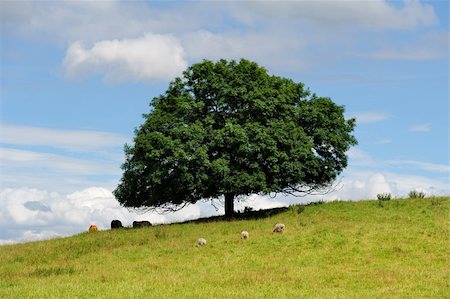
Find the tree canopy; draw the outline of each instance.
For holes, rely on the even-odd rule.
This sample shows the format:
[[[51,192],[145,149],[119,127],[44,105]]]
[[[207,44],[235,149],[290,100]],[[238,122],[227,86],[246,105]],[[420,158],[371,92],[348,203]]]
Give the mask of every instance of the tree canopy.
[[[233,215],[235,197],[243,195],[278,193],[302,193],[315,191],[330,185],[347,165],[346,153],[356,140],[352,133],[355,126],[355,119],[344,119],[344,107],[335,104],[331,99],[311,94],[302,83],[296,83],[290,79],[269,75],[266,70],[254,62],[242,59],[238,62],[222,60],[215,62],[205,60],[188,68],[182,76],[173,80],[164,94],[152,99],[150,113],[144,115],[145,121],[135,132],[134,144],[125,146],[126,162],[122,165],[123,176],[113,194],[124,207],[175,209],[189,203],[195,203],[200,200],[225,199],[225,215]]]

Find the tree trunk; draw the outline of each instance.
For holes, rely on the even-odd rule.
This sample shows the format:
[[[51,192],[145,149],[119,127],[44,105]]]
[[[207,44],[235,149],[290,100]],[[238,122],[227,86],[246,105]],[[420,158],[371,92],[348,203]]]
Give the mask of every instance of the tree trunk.
[[[233,218],[234,212],[234,194],[227,193],[226,195],[225,193],[225,217],[227,220],[231,220]]]

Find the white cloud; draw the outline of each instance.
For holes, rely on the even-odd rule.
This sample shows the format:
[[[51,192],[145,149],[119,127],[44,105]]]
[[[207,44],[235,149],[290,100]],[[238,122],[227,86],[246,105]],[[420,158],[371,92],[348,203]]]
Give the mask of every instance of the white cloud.
[[[386,171],[356,170],[349,169],[345,171],[340,184],[340,189],[323,196],[308,197],[309,201],[316,200],[321,198],[325,200],[336,200],[334,199],[347,200],[376,199],[376,194],[386,193],[390,193],[395,197],[403,197],[407,196],[408,192],[412,190],[419,190],[425,192],[426,196],[438,195],[444,195],[448,196],[450,193],[450,188],[448,184],[448,180],[442,179],[431,179],[424,176],[403,174]]]
[[[409,131],[412,132],[421,132],[425,133],[426,132],[430,132],[432,129],[432,125],[429,123],[425,123],[427,124],[417,124],[410,126]]]
[[[310,62],[299,59],[294,59],[290,53],[295,53],[296,57],[301,57],[304,52],[304,48],[307,44],[306,39],[297,38],[293,38],[283,30],[281,31],[276,28],[271,28],[261,32],[257,32],[241,30],[214,33],[207,30],[201,30],[189,33],[182,38],[182,42],[190,58],[194,61],[199,61],[203,59],[209,59],[216,60],[224,58],[237,60],[244,58],[259,62],[260,66],[279,68],[285,68],[294,64],[297,69],[304,69]]]
[[[118,171],[116,164],[112,163],[95,161],[96,162],[91,161],[67,157],[55,154],[30,151],[6,148],[0,148],[0,163],[3,169],[12,169],[24,167],[28,169],[35,168],[41,171],[42,170],[65,174],[70,173],[74,174],[95,175],[109,173],[117,173]]]
[[[34,188],[49,189],[61,192],[68,192],[96,184],[103,187],[115,187],[121,172],[119,160],[113,161],[104,159],[100,157],[70,157],[58,154],[8,148],[0,148],[0,188],[16,188],[24,186],[29,186]]]
[[[428,32],[422,35],[417,35],[418,37],[411,41],[405,41],[400,44],[396,44],[390,43],[381,47],[382,48],[377,51],[367,56],[378,59],[399,60],[429,60],[438,59],[449,56],[450,34],[446,31],[438,31],[436,32]]]
[[[114,147],[122,147],[129,140],[125,137],[115,133],[92,131],[66,130],[14,125],[0,124],[0,133],[1,143],[5,144],[18,145],[46,146],[50,147],[63,149],[71,151],[88,151],[99,150]]]
[[[450,173],[450,165],[442,164],[423,162],[411,160],[395,160],[393,161],[388,161],[388,163],[393,165],[400,166],[417,168],[421,170],[438,173]]]
[[[141,213],[135,213],[120,206],[110,191],[104,188],[92,187],[65,195],[45,190],[26,188],[11,188],[0,190],[0,203],[2,207],[0,211],[0,244],[6,244],[19,241],[31,241],[75,234],[86,231],[91,224],[95,224],[101,229],[109,229],[111,221],[118,218],[124,226],[131,226],[134,220],[147,220],[154,224],[183,221],[212,215],[217,212],[209,203],[201,203],[188,206],[182,210],[175,213],[161,215],[155,212]]]
[[[361,113],[357,113],[352,117],[355,117],[358,124],[364,124],[378,122],[386,120],[389,117],[388,114],[384,113],[376,112],[359,112]]]
[[[187,66],[184,49],[176,38],[170,35],[164,35],[147,33],[142,37],[133,39],[111,40],[105,40],[94,43],[92,47],[88,48],[78,41],[71,44],[68,49],[62,66],[69,77],[78,77],[86,75],[97,74],[103,75],[106,81],[113,83],[127,81],[147,81],[173,79],[175,76],[179,76]]]
[[[218,211],[208,202],[200,202],[194,205],[189,205],[176,213],[160,214],[154,212],[136,213],[120,206],[109,189],[92,187],[65,195],[60,193],[28,188],[11,188],[0,190],[0,244],[28,241],[70,235],[86,231],[91,224],[95,224],[101,229],[109,229],[111,220],[118,219],[126,226],[131,226],[134,220],[148,220],[153,223],[170,223],[222,214],[224,210],[220,205]],[[447,180],[431,179],[421,176],[405,175],[391,172],[366,170],[362,171],[349,168],[342,176],[341,182],[336,190],[330,193],[322,195],[301,197],[285,196],[280,194],[273,198],[266,196],[252,195],[244,201],[236,202],[236,209],[241,210],[246,206],[252,207],[256,210],[311,202],[315,201],[376,199],[376,195],[382,193],[390,193],[395,197],[404,197],[412,190],[419,190],[424,192],[428,195],[450,195],[450,188]]]
[[[187,62],[197,62],[202,59],[232,58],[237,59],[244,57],[271,68],[304,70],[355,56],[352,45],[361,40],[360,32],[377,29],[381,32],[393,29],[411,29],[436,24],[438,20],[432,6],[418,1],[406,1],[401,5],[382,0],[368,1],[308,1],[274,2],[269,1],[231,2],[200,2],[178,3],[167,6],[160,6],[152,2],[99,1],[27,2],[0,2],[5,30],[25,33],[28,37],[56,39],[61,46],[69,45],[63,67],[67,77],[80,77],[99,73],[109,82],[166,80],[171,79],[185,69]],[[446,53],[447,45],[441,42],[435,52],[436,39],[430,37],[430,42],[419,43],[403,46],[404,41],[390,40],[387,48],[378,45],[386,39],[371,35],[369,45],[360,56],[368,56],[377,58],[432,57]],[[381,49],[374,52],[373,47]]]
[[[350,165],[361,166],[372,166],[376,164],[375,160],[365,151],[362,150],[357,147],[351,147],[346,154],[348,155]]]
[[[450,193],[450,186],[447,179],[431,179],[423,176],[402,174],[387,171],[367,170],[358,170],[358,168],[350,167],[341,176],[335,189],[326,194],[318,195],[309,195],[302,197],[286,196],[282,194],[277,195],[274,199],[264,196],[253,195],[247,200],[235,206],[242,208],[245,206],[250,206],[256,209],[286,206],[293,204],[299,204],[319,201],[346,200],[353,200],[376,199],[378,194],[389,193],[394,197],[406,197],[411,190],[418,190],[423,192],[428,196],[441,196],[443,195],[448,196]]]
[[[169,32],[184,27],[190,28],[191,24],[196,24],[196,18],[184,13],[184,20],[182,19],[183,13],[176,10],[155,9],[152,4],[136,1],[132,3],[125,1],[116,1],[0,1],[0,15],[4,29],[10,32],[17,32],[28,37],[32,37],[40,33],[45,33],[45,38],[55,40],[63,44],[69,41],[83,40],[89,42],[108,39],[131,37],[137,37],[149,31],[156,32]]]
[[[123,161],[123,146],[128,140],[123,136],[113,133],[93,131],[84,131],[53,129],[24,126],[19,126],[0,124],[0,143],[9,145],[0,147],[0,186],[7,187],[17,187],[24,186],[68,192],[96,184],[105,187],[114,186],[117,182],[120,172],[120,165]]]
[[[432,6],[428,4],[423,4],[416,0],[410,0],[404,1],[402,7],[396,7],[383,0],[372,0],[370,1],[306,1],[276,2],[269,1],[257,2],[245,2],[242,6],[249,6],[254,11],[261,14],[266,17],[272,18],[285,19],[308,20],[324,26],[334,27],[339,26],[363,27],[375,29],[413,29],[419,26],[429,26],[437,23],[437,17]]]

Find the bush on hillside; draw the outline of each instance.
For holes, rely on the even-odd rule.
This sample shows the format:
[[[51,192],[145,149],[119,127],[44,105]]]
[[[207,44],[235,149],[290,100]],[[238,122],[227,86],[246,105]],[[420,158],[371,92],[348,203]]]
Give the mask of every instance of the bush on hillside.
[[[380,201],[387,201],[391,200],[391,194],[389,193],[380,193],[382,194],[377,194],[377,199]]]
[[[389,193],[380,193],[382,194],[377,194],[378,202],[380,207],[384,207],[384,202],[387,201],[391,200],[391,194]]]
[[[420,191],[413,190],[408,193],[408,197],[411,199],[418,198],[423,198],[425,197],[425,193],[421,191]]]

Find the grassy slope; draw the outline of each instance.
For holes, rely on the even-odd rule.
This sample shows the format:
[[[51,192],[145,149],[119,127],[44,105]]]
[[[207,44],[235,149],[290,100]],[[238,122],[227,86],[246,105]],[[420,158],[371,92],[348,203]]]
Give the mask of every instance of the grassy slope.
[[[376,201],[338,202],[309,206],[299,215],[295,206],[288,211],[266,219],[227,222],[194,223],[160,226],[137,230],[121,230],[85,233],[73,237],[40,242],[0,247],[0,298],[194,298],[340,298],[371,298],[394,297],[427,298],[448,298],[450,293],[449,278],[449,219],[450,197],[433,199],[393,200],[380,207]],[[275,222],[286,223],[286,231],[281,235],[270,233]],[[207,247],[198,247],[195,240],[202,236],[208,240]],[[241,240],[239,233],[244,229],[250,232],[249,240]]]

